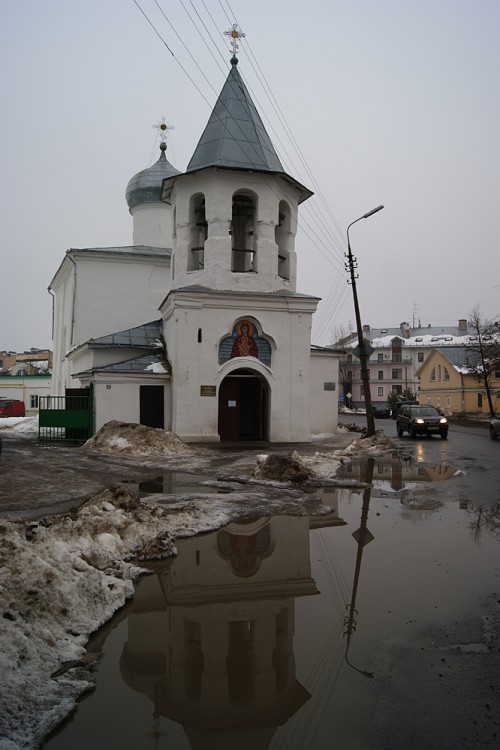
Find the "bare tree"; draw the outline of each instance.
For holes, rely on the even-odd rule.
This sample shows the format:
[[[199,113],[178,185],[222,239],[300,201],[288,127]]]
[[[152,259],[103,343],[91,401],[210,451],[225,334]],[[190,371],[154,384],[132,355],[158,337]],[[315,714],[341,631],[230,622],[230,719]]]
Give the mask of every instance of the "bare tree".
[[[339,382],[341,386],[341,391],[348,406],[352,408],[352,400],[353,386],[355,375],[359,380],[359,364],[347,361],[347,357],[342,357],[339,363]],[[351,394],[349,399],[348,394]]]
[[[479,303],[474,306],[469,316],[469,324],[475,331],[474,340],[470,340],[467,346],[467,362],[469,370],[484,384],[491,418],[495,413],[491,392],[490,381],[495,378],[495,374],[500,368],[500,329],[498,321],[489,321],[483,320]]]
[[[355,336],[356,338],[356,333],[352,331],[350,325],[341,325],[336,325],[331,334],[331,346],[343,347],[347,343],[349,343]]]

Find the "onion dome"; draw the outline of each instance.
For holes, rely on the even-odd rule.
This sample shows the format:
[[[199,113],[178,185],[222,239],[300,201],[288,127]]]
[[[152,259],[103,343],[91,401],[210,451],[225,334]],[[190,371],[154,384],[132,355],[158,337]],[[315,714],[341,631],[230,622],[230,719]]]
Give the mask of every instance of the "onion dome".
[[[141,171],[132,177],[127,185],[126,194],[126,201],[131,212],[136,206],[141,205],[160,202],[162,189],[162,183],[164,179],[181,174],[181,172],[171,165],[167,159],[165,153],[167,146],[163,141],[160,145],[161,154],[159,159],[150,167]]]

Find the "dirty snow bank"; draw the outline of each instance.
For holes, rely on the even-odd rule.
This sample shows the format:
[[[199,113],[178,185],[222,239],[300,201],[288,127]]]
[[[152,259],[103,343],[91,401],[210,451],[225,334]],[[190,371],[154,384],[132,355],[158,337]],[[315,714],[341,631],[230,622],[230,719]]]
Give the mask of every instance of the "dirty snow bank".
[[[148,506],[126,487],[116,487],[103,493],[87,503],[75,515],[45,519],[37,524],[5,519],[0,522],[0,673],[5,677],[0,682],[0,749],[35,748],[47,733],[72,711],[78,697],[92,686],[89,673],[78,666],[89,634],[107,621],[133,594],[133,582],[143,571],[129,561],[133,558],[148,559],[174,554],[173,539],[219,528],[231,520],[231,510],[221,501],[212,503],[209,511],[203,511],[197,502],[179,504],[168,510]],[[74,662],[73,667],[54,678],[50,677],[66,662]]]
[[[159,507],[152,497],[145,503],[126,486],[117,486],[104,492],[81,507],[75,514],[32,522],[5,519],[0,522],[0,673],[9,677],[0,681],[0,750],[17,750],[33,748],[73,710],[80,695],[93,687],[91,675],[84,667],[85,645],[90,634],[107,621],[133,594],[133,581],[144,571],[132,563],[132,559],[152,559],[175,554],[174,539],[217,529],[238,517],[246,517],[250,511],[258,515],[283,511],[304,515],[326,513],[330,510],[299,491],[265,486],[226,494],[205,494],[199,497],[172,498],[166,507]]]
[[[96,434],[85,443],[84,449],[104,452],[137,455],[161,455],[171,453],[177,453],[189,450],[187,445],[174,433],[157,428],[148,427],[135,423],[125,423],[117,421],[109,421]]]
[[[349,445],[341,450],[336,449],[330,450],[318,450],[313,454],[301,456],[300,459],[304,463],[308,470],[312,471],[317,478],[333,478],[341,466],[360,456],[374,456],[389,452],[395,449],[394,441],[386,436],[382,431],[378,431],[371,437],[365,437],[363,431],[359,435],[355,437]]]
[[[38,427],[39,423],[38,416],[32,417],[16,417],[0,418],[0,430],[7,429],[13,429],[17,432],[29,434],[32,433],[38,433]]]

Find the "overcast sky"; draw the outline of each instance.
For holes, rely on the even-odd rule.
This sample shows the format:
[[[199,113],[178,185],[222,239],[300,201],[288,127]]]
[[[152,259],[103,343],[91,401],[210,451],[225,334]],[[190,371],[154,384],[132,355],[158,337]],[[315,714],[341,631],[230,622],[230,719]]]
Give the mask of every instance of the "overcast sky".
[[[304,2],[186,0],[1,0],[1,232],[0,351],[52,347],[52,300],[47,289],[68,247],[132,245],[132,221],[123,195],[130,177],[159,158],[157,132],[152,126],[164,116],[175,128],[169,137],[167,157],[180,170],[185,170],[227,75],[230,55],[224,32],[235,20],[247,36],[240,43],[239,68],[286,170],[314,191],[316,195],[301,206],[298,241],[298,291],[322,297],[313,329],[313,344],[331,343],[335,333],[355,324],[352,294],[344,267],[346,225],[381,203],[384,210],[352,227],[349,238],[358,261],[358,290],[363,323],[376,327],[412,323],[453,325],[479,302],[485,319],[500,315],[500,1],[494,0],[311,0]]]

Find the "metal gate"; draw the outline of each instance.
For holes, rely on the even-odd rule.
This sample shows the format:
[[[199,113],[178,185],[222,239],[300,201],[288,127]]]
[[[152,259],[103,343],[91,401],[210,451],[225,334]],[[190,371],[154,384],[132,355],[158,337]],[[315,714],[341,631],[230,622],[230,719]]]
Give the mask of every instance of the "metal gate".
[[[38,436],[39,440],[74,442],[85,442],[93,435],[93,397],[90,389],[72,389],[67,391],[65,396],[41,396],[39,402],[39,423]]]

